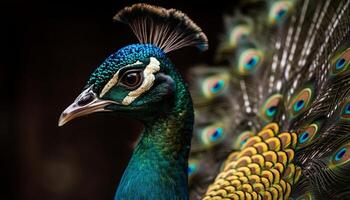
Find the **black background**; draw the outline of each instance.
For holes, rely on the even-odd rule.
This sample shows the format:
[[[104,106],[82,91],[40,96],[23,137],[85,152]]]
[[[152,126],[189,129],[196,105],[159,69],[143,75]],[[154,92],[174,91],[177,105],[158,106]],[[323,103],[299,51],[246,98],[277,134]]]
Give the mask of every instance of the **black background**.
[[[72,199],[79,200],[112,199],[118,182],[131,154],[131,148],[135,139],[142,128],[141,124],[133,120],[102,114],[96,114],[75,120],[61,128],[57,126],[58,116],[71,103],[80,92],[91,72],[109,55],[125,45],[138,42],[127,25],[112,22],[112,18],[119,9],[140,1],[122,1],[114,0],[89,2],[79,1],[40,1],[2,0],[0,4],[0,42],[1,47],[0,72],[0,153],[2,160],[0,167],[2,187],[1,185],[0,199],[36,199],[65,200]],[[178,0],[170,1],[154,0],[145,2],[171,8],[176,8],[188,14],[204,31],[208,35],[210,51],[199,53],[193,48],[187,48],[169,53],[169,57],[185,76],[188,67],[197,63],[211,63],[217,45],[219,34],[223,31],[222,15],[233,10],[234,2],[228,3],[224,1],[192,1]]]

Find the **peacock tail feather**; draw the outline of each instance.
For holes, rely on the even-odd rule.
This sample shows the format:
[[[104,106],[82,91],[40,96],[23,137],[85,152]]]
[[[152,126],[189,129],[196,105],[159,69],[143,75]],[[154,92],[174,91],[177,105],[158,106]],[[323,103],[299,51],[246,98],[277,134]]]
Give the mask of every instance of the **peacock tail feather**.
[[[194,67],[190,72],[190,90],[195,106],[195,123],[189,167],[190,197],[196,199],[244,199],[346,199],[350,193],[350,133],[350,74],[349,70],[350,60],[350,1],[346,0],[321,1],[311,0],[252,0],[240,2],[233,15],[223,17],[226,30],[217,51],[216,61],[220,64],[216,67],[202,66]]]

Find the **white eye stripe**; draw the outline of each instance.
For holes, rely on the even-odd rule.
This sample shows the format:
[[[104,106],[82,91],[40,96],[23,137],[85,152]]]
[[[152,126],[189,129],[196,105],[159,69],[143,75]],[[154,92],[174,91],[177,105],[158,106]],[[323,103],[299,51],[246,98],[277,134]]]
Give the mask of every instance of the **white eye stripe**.
[[[129,92],[129,94],[123,99],[122,104],[124,105],[128,105],[130,104],[137,98],[145,92],[147,91],[153,86],[155,78],[154,73],[158,72],[160,69],[160,63],[156,58],[152,57],[150,57],[150,62],[146,67],[143,72],[144,79],[140,87],[139,87],[133,91]]]
[[[128,65],[127,65],[124,67],[118,70],[108,82],[104,87],[101,92],[99,96],[100,98],[104,96],[118,81],[119,77],[119,74],[120,70],[126,67],[128,67],[136,65],[142,64],[142,62],[138,61],[132,64]]]
[[[118,70],[114,75],[104,87],[99,96],[100,96],[100,98],[106,94],[117,82],[118,81],[119,73],[120,70]]]

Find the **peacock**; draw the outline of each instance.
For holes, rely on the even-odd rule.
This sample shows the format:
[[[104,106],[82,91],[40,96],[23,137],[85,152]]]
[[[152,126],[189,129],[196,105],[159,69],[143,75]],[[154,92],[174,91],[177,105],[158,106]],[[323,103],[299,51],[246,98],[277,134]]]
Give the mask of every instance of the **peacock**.
[[[110,56],[91,74],[82,92],[71,105],[64,110],[59,119],[59,127],[75,118],[97,112],[111,112],[136,119],[143,123],[144,127],[129,163],[116,190],[115,199],[214,199],[350,199],[350,15],[349,0],[247,0],[238,2],[234,13],[224,18],[226,29],[217,51],[217,66],[198,65],[189,70],[189,85],[186,84],[166,54],[187,46],[195,46],[201,51],[208,49],[208,40],[203,31],[185,14],[175,9],[167,9],[146,4],[135,4],[120,11],[114,16],[114,20],[125,23],[131,27],[139,42],[122,48]]]

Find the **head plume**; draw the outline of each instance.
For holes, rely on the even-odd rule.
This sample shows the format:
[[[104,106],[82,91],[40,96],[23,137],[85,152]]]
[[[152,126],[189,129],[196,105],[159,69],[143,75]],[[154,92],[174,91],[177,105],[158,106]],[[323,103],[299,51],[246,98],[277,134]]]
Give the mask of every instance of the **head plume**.
[[[167,9],[146,4],[136,4],[125,8],[116,14],[113,19],[125,23],[129,25],[137,37],[140,43],[148,44],[152,44],[160,48],[166,53],[187,46],[194,46],[203,51],[208,49],[208,43],[206,35],[202,32],[201,28],[196,25],[187,15],[175,9]]]

